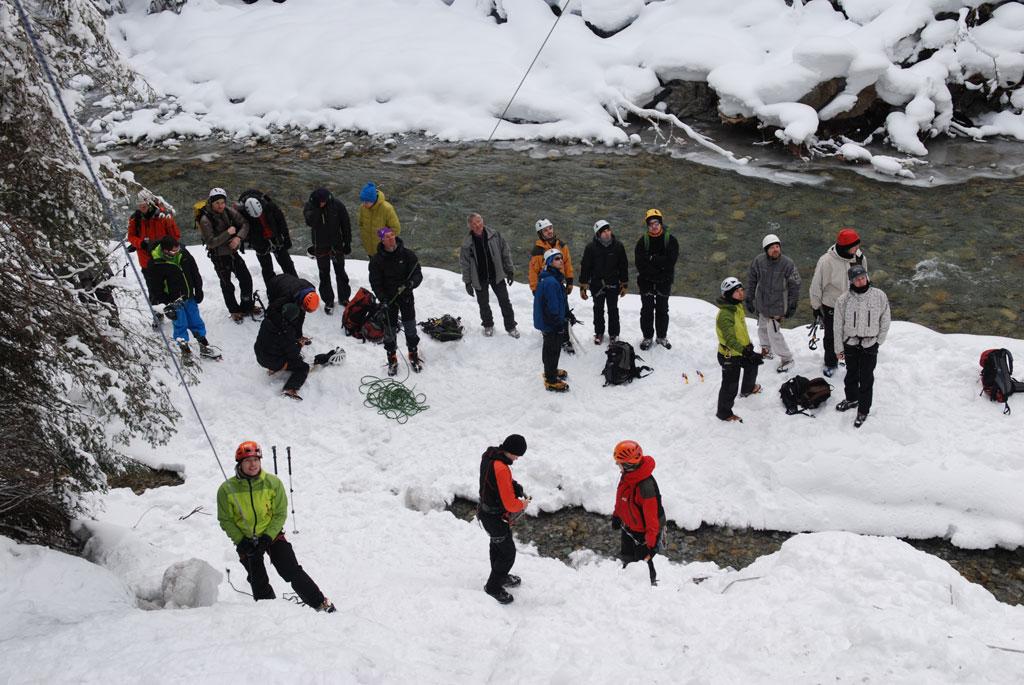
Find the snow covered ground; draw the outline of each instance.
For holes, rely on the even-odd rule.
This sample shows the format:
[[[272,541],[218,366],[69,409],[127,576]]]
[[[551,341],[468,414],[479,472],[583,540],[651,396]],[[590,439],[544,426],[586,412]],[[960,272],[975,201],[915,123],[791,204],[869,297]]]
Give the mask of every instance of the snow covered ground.
[[[981,0],[842,0],[848,19],[826,0],[785,3],[781,0],[665,0],[573,0],[506,115],[495,138],[585,140],[611,145],[629,142],[619,117],[650,102],[663,83],[675,79],[707,82],[718,95],[721,114],[755,119],[775,127],[782,142],[813,145],[821,124],[855,109],[859,97],[871,92],[893,108],[882,135],[899,153],[927,156],[926,141],[951,129],[973,137],[1007,135],[1024,141],[1024,89],[1008,90],[1003,110],[967,127],[952,123],[953,101],[949,88],[968,79],[1009,88],[1024,75],[1024,8],[1012,2],[996,8],[990,20],[973,27],[966,16]],[[546,0],[318,0],[249,6],[235,0],[190,0],[179,15],[169,12],[145,15],[149,0],[127,0],[128,13],[110,19],[111,39],[133,67],[157,90],[159,101],[125,113],[120,106],[91,124],[100,146],[120,140],[173,142],[179,136],[205,136],[219,130],[235,137],[262,136],[281,128],[365,131],[374,135],[421,131],[444,140],[485,140],[555,20]],[[842,90],[813,107],[800,101],[816,86],[840,78]],[[884,155],[874,167],[887,174],[909,175],[914,162]],[[583,21],[607,31],[623,30],[608,38],[598,37]],[[508,21],[496,23],[492,10]]]
[[[313,371],[298,404],[280,397],[281,378],[270,378],[252,359],[256,324],[234,325],[225,313],[208,260],[193,247],[205,276],[208,337],[226,352],[223,362],[207,362],[194,393],[222,462],[230,473],[234,447],[246,438],[268,447],[292,447],[295,516],[285,525],[301,562],[339,608],[329,617],[281,600],[255,605],[216,576],[225,570],[245,590],[244,575],[213,515],[221,472],[179,391],[184,418],[172,443],[156,450],[136,445],[131,455],[154,465],[172,465],[184,471],[185,484],[135,495],[123,488],[100,500],[88,551],[106,567],[0,539],[0,682],[231,681],[260,677],[302,682],[680,682],[816,682],[861,679],[878,682],[1020,682],[1024,647],[1024,608],[1003,605],[939,560],[888,536],[947,536],[963,547],[1024,543],[1019,454],[1020,410],[1008,417],[978,392],[977,355],[988,346],[1005,346],[1024,358],[1020,340],[938,334],[915,324],[895,322],[879,359],[874,410],[861,430],[828,405],[814,418],[785,415],[777,391],[783,378],[763,366],[764,394],[737,401],[744,424],[724,424],[713,417],[718,383],[712,305],[694,299],[672,298],[671,349],[644,353],[655,374],[626,387],[601,387],[604,355],[585,336],[581,354],[562,358],[573,390],[565,396],[544,392],[540,377],[540,336],[531,330],[531,294],[522,282],[510,288],[523,338],[481,336],[475,306],[456,274],[428,267],[416,296],[419,320],[449,312],[462,317],[468,332],[460,343],[422,342],[427,368],[408,380],[431,407],[401,426],[364,406],[358,383],[367,374],[384,375],[382,348],[343,338],[339,316],[311,315],[305,324],[316,352],[341,343],[348,354],[342,366]],[[578,553],[575,569],[522,548],[515,570],[524,578],[513,605],[503,608],[481,591],[488,569],[485,531],[439,510],[455,495],[475,498],[480,453],[512,432],[525,434],[530,448],[514,469],[537,511],[573,504],[610,514],[617,474],[609,454],[617,440],[635,438],[654,459],[668,517],[685,526],[714,523],[812,531],[739,572],[704,564],[659,565],[660,587],[650,588],[645,569]],[[177,581],[176,605],[186,604],[191,581],[197,604],[204,605],[204,585],[220,583],[215,605],[176,611],[141,611],[170,599],[167,581]],[[803,327],[788,331],[800,374],[817,375],[821,354],[809,352]],[[624,338],[638,343],[638,297],[623,299]],[[366,285],[365,262],[349,261],[353,286]],[[312,262],[296,258],[300,274],[316,281]],[[576,312],[589,325],[591,308],[573,295]],[[279,594],[290,589],[272,573]],[[248,254],[256,285],[259,267]]]

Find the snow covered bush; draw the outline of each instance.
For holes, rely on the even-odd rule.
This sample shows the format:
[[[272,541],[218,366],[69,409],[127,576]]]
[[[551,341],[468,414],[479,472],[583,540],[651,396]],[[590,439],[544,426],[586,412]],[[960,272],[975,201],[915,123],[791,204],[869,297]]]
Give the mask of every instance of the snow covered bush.
[[[161,356],[161,348],[126,324],[114,305],[113,289],[102,284],[107,275],[110,231],[86,168],[82,164],[60,112],[11,3],[0,1],[0,70],[5,75],[0,103],[0,159],[5,160],[0,176],[0,372],[0,533],[19,539],[71,547],[65,520],[84,511],[83,493],[105,487],[103,469],[116,470],[124,459],[115,446],[139,436],[153,444],[165,441],[178,414],[170,402],[164,385],[150,376],[150,368]],[[87,44],[93,35],[80,20],[96,8],[80,0],[50,3],[43,16],[51,30],[65,30],[64,42],[48,56],[59,79],[71,78],[79,69],[71,63],[87,52],[64,49],[76,40]]]

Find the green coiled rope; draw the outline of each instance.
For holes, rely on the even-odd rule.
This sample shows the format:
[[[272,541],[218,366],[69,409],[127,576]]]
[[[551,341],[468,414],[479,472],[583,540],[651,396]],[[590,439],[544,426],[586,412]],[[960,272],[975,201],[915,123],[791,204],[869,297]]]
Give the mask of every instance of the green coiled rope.
[[[376,408],[378,413],[401,424],[406,423],[410,417],[429,408],[425,403],[426,397],[424,393],[415,393],[413,389],[407,388],[403,382],[388,378],[383,378],[370,375],[361,378],[360,385],[360,393],[365,395],[364,406]]]

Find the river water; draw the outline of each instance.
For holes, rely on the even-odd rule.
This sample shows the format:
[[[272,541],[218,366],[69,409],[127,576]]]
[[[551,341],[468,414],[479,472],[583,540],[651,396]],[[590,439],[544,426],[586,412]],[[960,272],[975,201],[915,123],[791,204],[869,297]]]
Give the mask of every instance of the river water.
[[[717,296],[719,283],[727,274],[743,277],[766,232],[780,234],[785,252],[795,260],[806,283],[797,319],[810,322],[807,288],[817,258],[831,244],[839,227],[852,226],[860,232],[874,282],[889,294],[895,318],[921,323],[940,331],[1021,336],[1024,314],[1020,291],[1024,277],[1021,224],[1024,220],[1024,182],[1016,178],[980,178],[934,187],[914,187],[865,177],[838,165],[807,165],[808,173],[774,172],[774,181],[688,161],[660,148],[587,149],[581,146],[446,144],[415,137],[386,141],[354,136],[348,142],[322,135],[314,140],[280,136],[272,142],[186,141],[174,148],[121,147],[109,152],[141,182],[174,204],[189,243],[199,239],[191,227],[190,206],[214,186],[225,187],[233,198],[249,187],[261,188],[277,198],[287,214],[297,254],[309,243],[309,232],[302,222],[301,207],[313,188],[327,186],[356,216],[358,191],[368,179],[377,182],[399,213],[404,239],[426,265],[458,270],[457,257],[468,211],[481,211],[488,225],[501,230],[512,247],[520,281],[524,277],[537,218],[549,217],[578,260],[596,218],[606,218],[630,250],[642,232],[645,209],[660,208],[682,248],[674,293],[712,301]],[[361,245],[354,239],[353,258],[361,257]]]

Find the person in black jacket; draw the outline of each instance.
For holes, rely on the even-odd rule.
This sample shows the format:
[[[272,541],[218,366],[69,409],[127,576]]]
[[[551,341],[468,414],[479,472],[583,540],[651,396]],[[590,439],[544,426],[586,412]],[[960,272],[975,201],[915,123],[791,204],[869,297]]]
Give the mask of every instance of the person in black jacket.
[[[678,242],[664,226],[662,213],[657,208],[646,211],[645,219],[648,229],[636,244],[634,264],[637,270],[637,286],[641,296],[641,311],[640,322],[643,339],[639,347],[646,351],[656,342],[667,349],[672,349],[667,337],[669,318],[669,297],[674,277],[675,266],[679,255]]]
[[[371,257],[368,269],[371,288],[378,299],[387,309],[387,324],[384,340],[388,363],[388,373],[391,377],[397,374],[397,332],[400,312],[408,350],[408,357],[413,371],[418,372],[422,370],[423,360],[418,354],[418,338],[413,290],[422,282],[422,273],[415,253],[405,247],[401,239],[387,226],[378,230],[380,241],[376,253]]]
[[[588,290],[593,299],[594,323],[594,342],[597,346],[603,343],[605,328],[605,306],[607,306],[608,322],[608,331],[611,341],[617,340],[620,330],[618,299],[625,296],[628,286],[628,259],[623,244],[616,239],[609,223],[604,220],[598,220],[593,226],[594,238],[586,247],[583,254],[579,279],[580,296],[584,300],[588,299]]]
[[[296,322],[297,329],[300,339],[308,341],[303,335],[303,327],[306,313],[316,312],[320,301],[313,284],[307,280],[291,274],[281,274],[274,277],[269,281],[267,289],[268,299],[268,308],[279,308],[288,303],[293,303],[299,307],[299,313]]]
[[[165,236],[151,252],[150,270],[150,301],[155,305],[163,303],[165,316],[172,321],[174,338],[178,343],[184,360],[191,358],[191,351],[188,344],[190,330],[200,345],[201,356],[214,357],[220,356],[211,348],[206,336],[206,327],[197,306],[203,299],[202,279],[194,258],[173,236]]]
[[[270,196],[257,190],[251,189],[244,192],[239,198],[237,208],[250,226],[247,238],[249,244],[256,253],[265,285],[269,287],[270,280],[274,277],[275,272],[271,255],[275,256],[282,272],[296,276],[296,270],[288,251],[292,245],[286,219],[281,209]]]
[[[302,337],[300,325],[298,321],[302,310],[293,302],[283,302],[278,299],[277,306],[269,305],[254,344],[254,351],[258,363],[272,374],[285,370],[291,372],[284,386],[282,395],[301,402],[302,398],[298,393],[309,373],[310,367],[302,358],[301,350],[310,341]],[[315,355],[313,365],[327,365],[339,360],[343,354],[339,347],[329,352]]]
[[[329,315],[333,313],[335,296],[330,277],[331,264],[333,263],[337,282],[337,296],[343,307],[347,304],[351,293],[349,281],[345,268],[345,255],[351,254],[351,226],[346,207],[325,188],[319,188],[312,193],[304,208],[305,222],[312,230],[312,244],[308,251],[316,260],[319,272],[319,282],[320,296],[324,304],[324,312]]]

